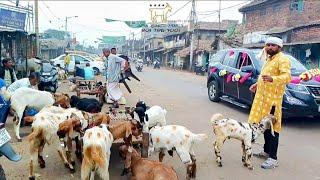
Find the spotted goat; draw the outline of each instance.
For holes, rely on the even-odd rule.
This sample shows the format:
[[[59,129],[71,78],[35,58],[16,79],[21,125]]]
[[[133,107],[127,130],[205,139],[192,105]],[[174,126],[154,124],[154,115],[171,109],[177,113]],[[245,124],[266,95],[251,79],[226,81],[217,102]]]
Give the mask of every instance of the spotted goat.
[[[193,147],[196,142],[200,142],[208,138],[206,134],[195,134],[193,133],[185,127],[177,125],[167,125],[162,127],[156,126],[150,130],[150,136],[148,154],[150,154],[155,151],[159,151],[159,160],[161,163],[165,155],[165,151],[166,149],[171,156],[173,155],[173,150],[175,150],[183,163],[187,165],[187,179],[194,178],[196,177],[196,160],[194,151]]]
[[[260,135],[264,133],[266,129],[271,129],[272,135],[274,135],[273,127],[273,123],[274,123],[276,119],[273,115],[269,115],[262,119],[260,123],[256,124],[252,124],[241,122],[231,119],[222,117],[224,116],[218,113],[213,115],[211,119],[211,123],[213,128],[213,131],[216,137],[214,144],[214,149],[216,157],[216,161],[219,167],[222,167],[221,156],[221,152],[222,146],[226,140],[231,138],[240,140],[242,143],[242,148],[243,152],[242,161],[245,166],[252,170],[253,166],[251,161],[252,153],[252,144]]]

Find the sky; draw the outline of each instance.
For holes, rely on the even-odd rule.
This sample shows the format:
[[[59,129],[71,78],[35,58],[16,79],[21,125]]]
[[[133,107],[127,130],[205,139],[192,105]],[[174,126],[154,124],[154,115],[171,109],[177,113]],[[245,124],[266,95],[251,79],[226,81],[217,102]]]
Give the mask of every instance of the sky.
[[[68,19],[68,31],[72,31],[72,35],[76,37],[77,41],[86,45],[96,45],[97,38],[104,36],[125,36],[129,37],[130,32],[135,33],[135,37],[139,38],[141,29],[131,29],[122,22],[118,22],[106,23],[104,19],[107,18],[126,21],[143,20],[150,22],[150,15],[149,8],[150,4],[159,4],[169,3],[172,8],[171,14],[170,11],[168,21],[177,20],[188,20],[191,9],[191,4],[186,1],[154,1],[150,0],[140,1],[91,1],[87,0],[77,1],[47,1],[39,0],[39,23],[40,33],[47,29],[65,30],[65,16],[79,16],[75,18]],[[219,10],[219,1],[210,1],[196,1],[196,9],[198,21],[218,22],[218,13],[213,11]],[[228,19],[239,20],[240,23],[243,15],[237,10],[246,3],[249,1],[244,1],[222,0],[221,5],[221,19]],[[21,5],[31,4],[35,1],[20,1]]]

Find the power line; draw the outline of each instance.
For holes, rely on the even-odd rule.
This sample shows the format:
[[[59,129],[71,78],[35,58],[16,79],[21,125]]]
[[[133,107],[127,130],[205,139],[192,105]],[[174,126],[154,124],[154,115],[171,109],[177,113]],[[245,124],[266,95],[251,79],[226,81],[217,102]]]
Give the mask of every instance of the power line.
[[[168,16],[168,18],[173,16],[174,15],[182,9],[192,1],[193,0],[191,0],[189,1],[177,10],[175,12]]]

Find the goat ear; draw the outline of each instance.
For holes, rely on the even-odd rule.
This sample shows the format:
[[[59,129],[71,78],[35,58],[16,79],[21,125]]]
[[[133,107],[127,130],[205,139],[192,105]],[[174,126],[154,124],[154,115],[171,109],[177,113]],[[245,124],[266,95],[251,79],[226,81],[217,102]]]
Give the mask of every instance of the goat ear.
[[[273,124],[273,120],[271,119],[269,119],[268,122],[270,124],[270,128],[272,136],[276,136],[274,134]],[[276,118],[274,117],[273,117],[274,119]]]

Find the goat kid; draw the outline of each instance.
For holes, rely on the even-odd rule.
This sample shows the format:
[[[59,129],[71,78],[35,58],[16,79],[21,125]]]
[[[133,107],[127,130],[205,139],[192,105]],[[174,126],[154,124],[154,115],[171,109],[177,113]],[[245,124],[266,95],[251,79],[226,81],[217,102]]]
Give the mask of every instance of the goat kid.
[[[94,98],[80,98],[74,95],[72,96],[70,101],[71,107],[74,107],[80,110],[90,113],[97,113],[101,112],[101,109],[103,104],[99,102],[99,101]]]
[[[123,145],[119,147],[119,152],[121,157],[127,161],[128,161],[128,165],[124,167],[126,168],[130,168],[132,173],[132,175],[131,180],[161,180],[165,179],[170,180],[178,180],[178,177],[175,171],[172,166],[164,165],[163,163],[152,160],[150,160],[145,158],[141,158],[141,155],[133,148],[129,147],[125,145]],[[130,170],[126,170],[127,172]]]
[[[84,135],[83,139],[84,157],[82,162],[81,171],[81,179],[84,180],[93,179],[96,171],[103,180],[109,180],[109,172],[108,170],[111,151],[110,150],[113,140],[113,136],[108,130],[107,126],[103,123],[100,128],[96,126],[87,130]]]
[[[195,134],[186,128],[182,126],[176,125],[167,125],[162,127],[156,126],[150,130],[150,137],[148,153],[149,155],[155,151],[160,151],[159,156],[159,160],[161,163],[165,155],[164,151],[167,150],[172,157],[174,149],[176,151],[180,159],[187,167],[187,179],[196,177],[196,160],[194,151],[193,146],[196,142],[200,142],[208,138],[206,134]]]
[[[41,91],[29,88],[23,87],[18,89],[12,94],[12,95],[10,99],[11,101],[11,108],[14,112],[15,116],[14,119],[14,123],[13,123],[15,135],[18,140],[18,141],[22,141],[19,131],[20,127],[21,120],[26,107],[30,107],[34,108],[39,111],[43,108],[47,106],[55,105],[59,105],[65,108],[70,107],[70,102],[69,98],[66,94],[58,93],[53,95],[50,93],[45,91]]]
[[[242,161],[244,165],[249,169],[253,170],[253,166],[251,161],[252,153],[252,144],[260,135],[264,133],[266,129],[271,129],[272,136],[273,134],[274,136],[273,123],[277,120],[273,115],[269,115],[262,119],[259,124],[251,124],[234,120],[228,118],[224,118],[222,114],[214,114],[211,119],[211,123],[213,128],[213,131],[216,137],[214,144],[214,149],[216,157],[216,161],[219,167],[222,167],[221,156],[221,152],[222,146],[227,138],[229,139],[231,138],[240,140],[242,143],[242,148],[243,152]]]
[[[159,106],[152,106],[151,108],[147,109],[147,107],[144,101],[140,101],[136,104],[136,108],[134,109],[134,113],[132,116],[132,118],[136,118],[134,117],[137,116],[139,121],[143,126],[143,131],[145,132],[149,132],[149,129],[155,126],[165,126],[166,124],[166,117],[167,111],[163,108]]]
[[[44,147],[46,143],[49,145],[54,145],[58,151],[59,155],[64,163],[66,167],[68,167],[72,173],[74,172],[74,168],[72,164],[68,162],[61,145],[60,144],[59,138],[56,134],[60,123],[66,120],[70,117],[75,115],[79,117],[83,118],[81,111],[73,108],[65,109],[58,107],[52,106],[50,107],[46,107],[33,117],[34,118],[32,126],[32,133],[28,137],[29,144],[30,148],[30,154],[29,175],[29,179],[35,179],[34,172],[34,167],[36,159],[38,159],[38,162],[41,168],[45,168],[45,162],[42,155]],[[74,122],[76,125],[77,123],[75,120]]]

